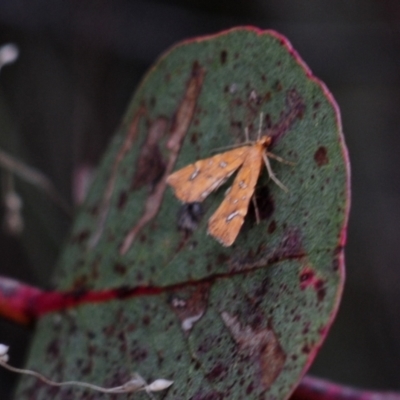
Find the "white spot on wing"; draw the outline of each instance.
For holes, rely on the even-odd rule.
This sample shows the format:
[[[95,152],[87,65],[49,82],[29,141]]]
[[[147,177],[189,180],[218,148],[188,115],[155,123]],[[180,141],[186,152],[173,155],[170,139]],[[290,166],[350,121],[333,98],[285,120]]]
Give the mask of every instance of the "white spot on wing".
[[[194,180],[198,175],[200,171],[199,169],[196,169],[189,178],[189,180]]]
[[[236,211],[232,213],[226,218],[227,223],[228,222],[229,222],[235,217],[240,214],[238,213],[240,212]]]

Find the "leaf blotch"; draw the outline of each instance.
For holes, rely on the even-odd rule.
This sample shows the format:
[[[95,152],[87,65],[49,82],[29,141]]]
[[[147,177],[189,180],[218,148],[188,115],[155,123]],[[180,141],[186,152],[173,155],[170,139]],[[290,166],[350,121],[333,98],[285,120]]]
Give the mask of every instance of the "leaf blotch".
[[[324,280],[316,275],[315,271],[311,268],[307,266],[300,272],[299,281],[300,279],[300,287],[302,290],[306,289],[310,287],[314,289],[317,294],[317,298],[319,302],[323,301],[326,295],[326,289]]]
[[[301,273],[300,276],[301,288],[303,289],[311,285],[314,280],[314,278],[315,274],[313,270],[309,268],[305,268]]]
[[[146,359],[148,355],[148,351],[145,349],[139,347],[135,347],[130,353],[130,358],[131,362],[142,362]]]
[[[271,282],[269,277],[267,277],[263,279],[254,292],[254,296],[256,301],[260,302],[263,300],[267,293]]]
[[[254,360],[259,365],[260,383],[264,390],[268,389],[281,373],[286,359],[286,355],[282,348],[270,322],[268,327],[255,329],[248,325],[242,326],[237,317],[231,315],[224,311],[221,316],[225,324],[239,348],[239,352],[244,356]]]
[[[65,299],[66,298],[71,298],[76,300],[83,297],[86,293],[87,289],[86,288],[90,280],[87,275],[82,275],[77,277],[76,277],[72,285],[72,291],[64,294]]]
[[[216,262],[218,266],[220,266],[226,264],[230,259],[230,258],[227,254],[221,253],[219,253],[216,259]]]
[[[181,327],[184,332],[189,332],[193,327],[202,317],[206,311],[208,300],[210,287],[210,283],[204,283],[197,286],[173,292],[169,300],[169,304],[173,311],[181,322]]]
[[[323,301],[326,295],[326,290],[324,282],[322,279],[318,279],[316,283],[315,284],[315,288],[317,292],[317,297],[319,302]]]
[[[272,221],[271,221],[268,227],[268,230],[267,230],[269,234],[271,234],[276,231],[277,225],[275,220],[274,220]]]
[[[190,142],[193,144],[197,144],[198,140],[198,134],[199,133],[195,132],[191,135]]]
[[[166,131],[167,121],[165,118],[158,118],[151,124],[146,142],[145,142],[140,151],[140,155],[137,162],[136,171],[132,184],[132,189],[135,190],[149,184],[156,184],[165,171],[166,164],[162,156],[159,146],[159,144]]]
[[[126,191],[122,191],[119,196],[117,206],[118,209],[121,210],[125,207],[128,197],[128,196]]]
[[[125,265],[118,263],[116,264],[115,264],[113,268],[115,272],[119,275],[125,275],[127,271],[127,267]]]
[[[326,147],[322,146],[320,146],[316,151],[314,155],[314,159],[317,165],[320,167],[329,163],[328,153]]]
[[[254,388],[254,382],[249,382],[251,383],[247,386],[246,391],[246,395],[250,395],[253,392]]]
[[[90,235],[90,231],[88,230],[85,230],[78,232],[76,235],[72,236],[71,241],[72,244],[81,244],[86,241],[89,237]]]
[[[60,341],[59,339],[55,339],[51,341],[47,347],[46,352],[50,359],[55,359],[59,357],[60,355]]]
[[[228,369],[225,365],[221,363],[217,363],[212,369],[206,376],[210,381],[214,381],[213,382],[222,380],[226,374]]]

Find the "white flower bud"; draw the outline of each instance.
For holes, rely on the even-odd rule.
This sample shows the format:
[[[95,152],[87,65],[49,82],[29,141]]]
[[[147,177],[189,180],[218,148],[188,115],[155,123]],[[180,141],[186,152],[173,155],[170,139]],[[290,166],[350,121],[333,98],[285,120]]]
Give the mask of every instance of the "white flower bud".
[[[158,379],[146,386],[146,390],[152,392],[160,391],[165,389],[169,387],[173,384],[173,381],[162,379]]]

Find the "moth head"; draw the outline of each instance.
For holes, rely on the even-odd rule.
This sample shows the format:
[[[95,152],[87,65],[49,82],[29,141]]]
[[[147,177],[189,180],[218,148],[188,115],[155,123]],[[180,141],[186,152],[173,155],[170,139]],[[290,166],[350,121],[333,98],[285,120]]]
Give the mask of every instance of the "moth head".
[[[258,142],[265,148],[266,148],[270,145],[272,140],[271,136],[263,136],[263,138],[262,136]]]

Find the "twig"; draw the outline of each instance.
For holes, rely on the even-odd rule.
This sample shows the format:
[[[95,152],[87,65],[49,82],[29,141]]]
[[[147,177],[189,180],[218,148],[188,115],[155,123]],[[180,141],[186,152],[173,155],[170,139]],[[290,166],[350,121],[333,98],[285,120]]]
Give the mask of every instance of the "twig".
[[[69,205],[58,192],[54,186],[48,178],[44,174],[37,170],[31,167],[26,166],[24,163],[13,157],[8,154],[2,150],[0,150],[0,166],[12,172],[17,175],[24,180],[41,189],[64,211],[67,215],[72,216],[72,211]]]
[[[47,378],[41,374],[33,370],[16,368],[7,364],[8,360],[8,353],[9,347],[3,344],[0,344],[0,366],[10,371],[21,374],[32,376],[49,385],[58,387],[65,386],[76,386],[86,388],[104,393],[127,393],[141,391],[146,391],[151,397],[151,392],[160,391],[166,389],[172,385],[173,381],[162,379],[158,379],[148,385],[144,379],[139,374],[135,373],[129,381],[122,385],[114,387],[108,388],[103,387],[86,382],[74,381],[55,382]]]

